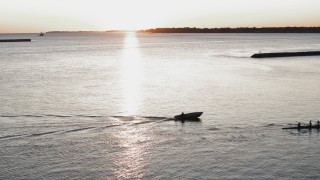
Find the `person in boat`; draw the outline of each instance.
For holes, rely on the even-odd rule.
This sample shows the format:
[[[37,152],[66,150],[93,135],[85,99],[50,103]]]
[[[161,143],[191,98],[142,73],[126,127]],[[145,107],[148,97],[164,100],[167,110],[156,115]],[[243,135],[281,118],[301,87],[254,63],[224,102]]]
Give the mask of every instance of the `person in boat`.
[[[300,129],[301,127],[301,123],[299,121],[298,124],[297,128]]]
[[[309,121],[309,126],[312,127],[312,120]]]
[[[181,114],[181,115],[183,118],[185,114],[184,113],[183,111]]]
[[[317,126],[320,127],[320,121],[318,120],[317,122]]]

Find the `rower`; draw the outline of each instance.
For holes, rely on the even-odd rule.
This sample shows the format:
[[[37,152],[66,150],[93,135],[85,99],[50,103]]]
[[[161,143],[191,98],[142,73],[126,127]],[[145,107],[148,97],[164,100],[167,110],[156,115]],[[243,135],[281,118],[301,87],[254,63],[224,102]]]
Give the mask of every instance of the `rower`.
[[[297,128],[300,129],[301,127],[301,123],[299,121],[298,124]]]
[[[317,122],[317,126],[320,127],[320,121],[318,120]]]

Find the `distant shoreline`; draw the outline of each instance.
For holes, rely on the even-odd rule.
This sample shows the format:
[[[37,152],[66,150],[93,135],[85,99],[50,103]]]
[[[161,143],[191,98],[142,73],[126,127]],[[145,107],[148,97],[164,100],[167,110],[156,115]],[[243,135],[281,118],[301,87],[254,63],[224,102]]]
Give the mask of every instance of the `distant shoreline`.
[[[45,33],[123,33],[128,32],[149,33],[320,33],[320,27],[263,27],[259,28],[253,27],[245,27],[231,28],[227,27],[223,28],[206,28],[186,27],[174,27],[170,28],[157,28],[132,31],[134,30],[117,30],[95,31],[49,31]],[[1,34],[35,34],[36,32],[34,33],[0,33]]]
[[[149,33],[320,33],[320,27],[264,27],[258,28],[254,27],[250,27],[228,28],[230,27],[224,28],[200,28],[192,27],[194,28],[188,27],[178,28],[172,27],[174,28],[158,28],[142,30],[133,31],[119,30],[96,31],[50,31],[46,33],[101,33],[105,32],[109,33],[120,32],[128,32]]]
[[[104,33],[109,31],[47,31],[49,32],[45,32],[48,33]]]
[[[185,28],[159,28],[143,30],[138,31],[138,32],[151,33],[320,33],[320,27],[261,27],[263,28],[249,27],[229,28],[195,28],[197,27],[192,28],[188,27],[183,27]]]

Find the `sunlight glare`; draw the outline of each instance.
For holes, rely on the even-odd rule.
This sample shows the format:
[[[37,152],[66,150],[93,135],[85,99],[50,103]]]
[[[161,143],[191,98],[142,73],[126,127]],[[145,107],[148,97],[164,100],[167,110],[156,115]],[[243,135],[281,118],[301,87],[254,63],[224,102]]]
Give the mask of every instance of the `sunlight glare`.
[[[144,175],[144,167],[148,164],[144,157],[148,150],[150,145],[146,143],[140,143],[150,140],[150,133],[148,129],[142,128],[144,129],[135,128],[131,126],[127,126],[121,131],[117,135],[120,144],[124,147],[124,151],[116,157],[116,164],[115,173],[118,179],[141,179]]]
[[[135,33],[129,31],[126,35],[124,45],[122,60],[122,76],[124,103],[122,108],[123,108],[121,112],[128,114],[126,115],[131,115],[136,114],[141,103],[142,99],[140,91],[141,91],[140,87],[142,82],[141,56],[138,47],[138,41]]]

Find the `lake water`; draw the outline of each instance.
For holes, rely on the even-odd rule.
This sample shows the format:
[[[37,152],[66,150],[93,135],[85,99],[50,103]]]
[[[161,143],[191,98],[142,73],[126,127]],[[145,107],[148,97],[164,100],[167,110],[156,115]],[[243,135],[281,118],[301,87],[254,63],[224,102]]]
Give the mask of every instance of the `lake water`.
[[[0,39],[13,38],[31,38],[33,42],[17,43],[0,43],[0,179],[198,179],[320,179],[320,168],[318,164],[320,160],[320,138],[318,130],[282,130],[283,127],[320,120],[320,56],[264,59],[250,59],[251,54],[259,52],[320,50],[320,34],[159,34],[113,33],[47,33],[44,38],[33,34],[1,34]],[[204,111],[199,122],[179,122],[171,119],[175,114]]]

